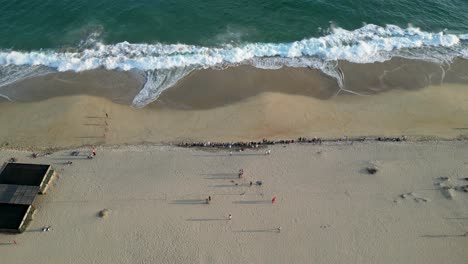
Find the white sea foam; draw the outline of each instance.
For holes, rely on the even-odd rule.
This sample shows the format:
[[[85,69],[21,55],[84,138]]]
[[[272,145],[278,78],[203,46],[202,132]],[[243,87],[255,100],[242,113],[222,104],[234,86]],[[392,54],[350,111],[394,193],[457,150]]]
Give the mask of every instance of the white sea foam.
[[[332,34],[323,37],[306,39],[288,43],[253,43],[236,46],[227,45],[220,47],[207,47],[179,44],[132,44],[125,42],[109,45],[97,43],[94,47],[75,52],[39,51],[22,52],[18,51],[0,51],[0,65],[42,65],[61,71],[81,71],[99,68],[126,70],[134,69],[151,70],[168,69],[191,66],[205,68],[220,64],[232,64],[241,63],[256,58],[272,57],[291,58],[312,57],[327,61],[345,60],[357,63],[368,63],[387,60],[396,52],[403,49],[412,49],[428,47],[456,47],[466,35],[459,36],[451,34],[425,32],[415,28],[404,29],[390,25],[383,27],[372,25],[367,25],[362,28],[350,31],[338,28],[334,29]]]
[[[374,25],[366,25],[361,28],[351,31],[339,28],[332,29],[331,34],[317,38],[310,38],[298,41],[286,43],[253,43],[238,45],[227,44],[216,47],[207,47],[179,44],[133,44],[126,42],[108,45],[93,41],[93,46],[88,43],[75,52],[61,52],[52,50],[30,51],[22,51],[6,50],[0,51],[0,66],[44,66],[59,71],[82,71],[103,68],[111,70],[130,70],[135,69],[153,73],[147,77],[147,81],[143,89],[135,99],[135,105],[141,106],[155,99],[164,89],[176,83],[178,79],[186,75],[187,69],[196,69],[243,64],[251,64],[260,68],[279,68],[284,66],[295,67],[311,67],[319,69],[339,80],[340,75],[333,66],[338,60],[344,60],[355,63],[368,63],[385,61],[395,56],[441,62],[450,61],[457,57],[468,57],[467,46],[468,35],[457,35],[453,34],[424,32],[417,28],[410,27],[405,29],[392,25],[382,27]],[[176,71],[170,74],[168,70]]]
[[[17,66],[19,65],[3,66],[0,65],[0,96],[8,100],[12,100],[6,95],[2,91],[1,87],[9,85],[18,81],[33,77],[45,75],[49,73],[53,72],[53,70],[47,67],[41,66],[24,66],[26,65]]]
[[[168,88],[174,85],[177,81],[181,79],[190,73],[193,70],[189,68],[179,68],[175,70],[160,70],[155,72],[151,71],[147,72],[146,77],[146,81],[143,87],[133,100],[133,106],[138,107],[143,107],[148,104],[156,100],[163,91]]]

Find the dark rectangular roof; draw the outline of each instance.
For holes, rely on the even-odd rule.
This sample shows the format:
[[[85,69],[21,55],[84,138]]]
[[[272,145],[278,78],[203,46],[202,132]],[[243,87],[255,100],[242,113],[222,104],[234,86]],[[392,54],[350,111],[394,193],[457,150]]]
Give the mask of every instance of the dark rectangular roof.
[[[18,163],[8,163],[0,174],[0,184],[26,185],[36,186],[40,186],[47,172],[51,165],[26,164]]]
[[[37,186],[12,185],[0,184],[0,203],[22,204],[27,205],[32,204],[35,198],[39,191],[39,187]]]
[[[31,205],[9,204],[0,203],[0,215],[3,217],[0,217],[0,229],[7,230],[19,230],[22,222],[30,206]]]

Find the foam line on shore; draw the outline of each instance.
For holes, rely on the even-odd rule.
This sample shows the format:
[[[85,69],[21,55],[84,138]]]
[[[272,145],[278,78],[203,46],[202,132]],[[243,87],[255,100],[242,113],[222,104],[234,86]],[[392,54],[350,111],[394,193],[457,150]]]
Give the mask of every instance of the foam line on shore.
[[[126,71],[135,70],[146,72],[146,81],[141,91],[133,100],[133,106],[142,107],[155,100],[166,89],[172,86],[192,71],[197,69],[220,68],[242,65],[249,65],[264,69],[278,69],[284,67],[305,67],[317,69],[334,78],[343,91],[348,91],[344,84],[343,75],[336,66],[338,61],[344,61],[361,64],[387,61],[395,57],[400,57],[446,64],[457,58],[468,58],[467,34],[450,34],[443,32],[432,33],[411,27],[404,29],[394,25],[380,26],[370,24],[351,31],[340,28],[332,28],[330,34],[322,37],[305,39],[287,43],[248,43],[239,45],[223,44],[216,47],[208,47],[180,44],[134,44],[126,42],[106,45],[97,41],[89,41],[72,51],[46,50],[30,51],[0,50],[0,87],[28,78],[56,71],[61,72],[68,71],[81,72],[95,69],[120,70]]]

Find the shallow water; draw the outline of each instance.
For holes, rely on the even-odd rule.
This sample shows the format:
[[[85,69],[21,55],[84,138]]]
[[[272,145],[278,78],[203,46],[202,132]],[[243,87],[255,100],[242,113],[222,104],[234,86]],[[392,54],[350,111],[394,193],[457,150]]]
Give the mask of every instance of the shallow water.
[[[462,0],[442,1],[403,0],[387,1],[355,1],[351,0],[329,1],[286,0],[282,1],[199,1],[190,0],[162,1],[76,1],[1,1],[0,24],[0,96],[6,96],[1,87],[10,85],[27,78],[58,72],[72,71],[79,72],[98,69],[125,71],[136,71],[146,79],[141,91],[133,100],[134,106],[143,106],[157,99],[161,93],[195,70],[249,65],[264,69],[278,69],[284,67],[313,68],[334,79],[341,89],[349,90],[350,81],[344,79],[343,70],[339,65],[340,61],[358,64],[368,64],[387,61],[397,57],[437,64],[443,76],[454,60],[468,58],[468,2]],[[354,71],[359,76],[366,73]]]

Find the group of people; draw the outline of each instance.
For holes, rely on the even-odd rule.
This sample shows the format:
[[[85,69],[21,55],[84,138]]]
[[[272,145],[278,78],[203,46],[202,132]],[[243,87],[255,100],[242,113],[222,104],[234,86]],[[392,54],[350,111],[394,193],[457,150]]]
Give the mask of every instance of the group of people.
[[[350,142],[377,141],[392,142],[399,142],[408,140],[406,136],[394,137],[370,137],[348,138],[347,136],[337,139],[324,139],[317,137],[309,138],[303,137],[299,137],[296,141],[295,139],[287,140],[270,140],[264,139],[260,141],[236,142],[194,142],[192,143],[184,142],[175,145],[182,147],[201,147],[224,148],[229,148],[227,149],[236,148],[242,150],[245,148],[253,149],[268,145],[283,144],[303,143],[318,144],[322,144],[322,142],[339,142],[343,141]]]
[[[268,140],[264,139],[261,141],[237,142],[194,142],[192,143],[184,142],[177,144],[176,145],[180,147],[202,147],[225,148],[237,148],[243,150],[244,148],[248,148],[252,149],[259,148],[262,146],[268,145],[283,144],[288,144],[295,143],[295,140]]]
[[[243,178],[244,174],[244,170],[242,168],[240,169],[239,170],[238,175],[239,179]],[[206,203],[206,204],[210,204],[211,200],[212,202],[212,198],[211,196],[207,196],[209,197],[205,199]],[[227,216],[227,220],[232,220],[232,215],[230,212]],[[272,197],[271,202],[273,204],[275,203],[277,198],[276,197]],[[275,230],[279,232],[281,232],[281,227],[278,227],[273,230]],[[256,185],[262,185],[262,182],[257,180]],[[251,182],[250,180],[250,186],[254,185],[253,184],[252,180]],[[245,194],[245,192],[242,194],[241,195]]]

